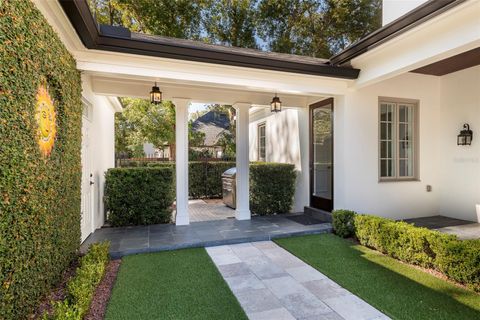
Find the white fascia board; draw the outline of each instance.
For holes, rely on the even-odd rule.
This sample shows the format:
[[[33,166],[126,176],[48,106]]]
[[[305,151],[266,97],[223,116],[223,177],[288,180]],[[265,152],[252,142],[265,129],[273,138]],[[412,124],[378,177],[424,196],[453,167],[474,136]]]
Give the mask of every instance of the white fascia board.
[[[86,48],[81,41],[78,35],[57,0],[32,0],[35,5],[44,16],[48,22],[56,32],[67,49],[71,53],[75,56],[74,52],[79,51],[86,50]]]
[[[359,77],[351,87],[355,89],[373,84],[443,59],[475,48],[480,46],[480,0],[470,0],[438,16],[403,34],[388,41],[374,49],[354,58],[351,62],[353,67],[361,69]]]
[[[163,58],[94,50],[77,53],[77,65],[80,70],[112,77],[147,79],[153,81],[177,83],[228,88],[233,88],[250,91],[265,91],[307,95],[321,95],[344,94],[353,80],[340,79],[310,75],[283,72],[204,63]]]
[[[221,88],[232,88],[249,91],[264,91],[311,96],[340,95],[345,93],[352,84],[353,80],[259,69],[214,64],[129,54],[88,49],[84,46],[57,0],[32,0],[46,18],[77,62],[77,68],[82,71],[86,71],[93,74],[102,74],[111,77],[118,76],[122,78],[129,77],[140,79],[148,79],[152,81],[167,81],[171,83],[184,83]]]

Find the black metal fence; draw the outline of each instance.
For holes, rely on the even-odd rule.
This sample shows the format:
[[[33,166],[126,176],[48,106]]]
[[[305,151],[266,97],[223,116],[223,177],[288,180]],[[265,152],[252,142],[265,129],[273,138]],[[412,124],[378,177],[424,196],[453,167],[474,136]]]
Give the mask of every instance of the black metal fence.
[[[146,155],[143,157],[129,157],[128,155],[118,154],[115,157],[115,167],[136,167],[149,166],[149,164],[160,163],[175,163],[175,159],[173,158],[158,157],[156,154]],[[235,157],[223,157],[219,158],[211,157],[197,157],[190,157],[189,161],[202,162],[208,163],[211,162],[234,162],[236,161]]]

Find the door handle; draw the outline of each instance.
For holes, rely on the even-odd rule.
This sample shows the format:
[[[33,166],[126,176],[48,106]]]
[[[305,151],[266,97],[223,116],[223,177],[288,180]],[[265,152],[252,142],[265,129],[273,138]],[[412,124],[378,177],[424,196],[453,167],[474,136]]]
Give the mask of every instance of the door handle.
[[[91,185],[94,185],[94,181],[89,181],[90,186]]]

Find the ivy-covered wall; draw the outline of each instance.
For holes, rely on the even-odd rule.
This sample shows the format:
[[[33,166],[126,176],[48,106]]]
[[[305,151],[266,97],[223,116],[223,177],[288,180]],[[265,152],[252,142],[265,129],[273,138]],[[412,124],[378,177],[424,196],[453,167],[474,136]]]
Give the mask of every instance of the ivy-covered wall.
[[[73,259],[80,243],[81,127],[81,87],[80,76],[73,59],[42,15],[29,0],[0,0],[0,302],[0,319],[24,319],[34,309],[38,302],[59,278],[62,272]],[[53,101],[53,109],[49,104],[48,95]]]

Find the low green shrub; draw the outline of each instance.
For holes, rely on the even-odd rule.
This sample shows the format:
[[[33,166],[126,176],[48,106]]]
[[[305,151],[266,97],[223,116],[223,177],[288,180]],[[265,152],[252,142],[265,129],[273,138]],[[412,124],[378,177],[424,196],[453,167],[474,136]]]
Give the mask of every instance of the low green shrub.
[[[207,198],[218,198],[222,197],[222,181],[221,177],[223,173],[230,168],[235,167],[236,163],[232,161],[189,161],[189,197],[194,199]],[[175,168],[175,163],[169,162],[156,162],[148,164],[148,167],[168,167]]]
[[[348,210],[336,210],[332,212],[332,224],[334,232],[341,237],[345,238],[353,236],[355,231],[354,226],[354,220],[355,212]]]
[[[109,242],[98,243],[91,245],[86,255],[80,259],[80,265],[77,269],[74,277],[67,283],[67,298],[60,302],[55,303],[53,307],[53,314],[50,318],[57,320],[81,320],[88,311],[96,288],[102,279],[109,261]],[[45,314],[44,319],[48,319],[49,317]]]
[[[194,199],[201,198],[218,198],[222,197],[222,174],[229,169],[236,166],[236,162],[226,161],[211,161],[207,162],[197,161],[191,161],[189,164],[189,196]]]
[[[432,248],[436,256],[435,263],[436,269],[449,277],[449,278],[465,285],[471,289],[480,292],[480,240],[465,240],[435,239],[438,240],[432,243]]]
[[[106,174],[105,195],[105,204],[108,215],[108,219],[113,226],[142,225],[161,223],[167,223],[171,221],[172,207],[175,198],[174,187],[174,172],[173,167],[147,167],[125,168],[117,168],[109,169]]]
[[[250,166],[250,208],[252,212],[260,215],[264,215],[289,212],[292,206],[295,189],[296,172],[293,164],[273,163],[252,163]]]
[[[451,279],[463,284],[476,291],[480,291],[480,240],[458,240],[455,236],[417,227],[404,222],[399,222],[377,216],[365,215],[354,215],[355,234],[361,244],[375,249],[383,253],[408,263],[438,270]]]

